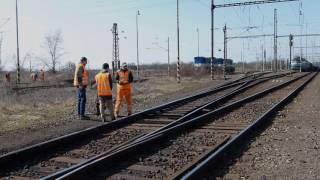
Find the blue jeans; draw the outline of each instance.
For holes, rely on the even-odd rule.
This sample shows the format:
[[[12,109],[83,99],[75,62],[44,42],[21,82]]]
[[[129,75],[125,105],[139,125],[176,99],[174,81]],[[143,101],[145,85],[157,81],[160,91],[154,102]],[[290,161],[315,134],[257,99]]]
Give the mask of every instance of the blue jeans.
[[[84,88],[78,88],[78,115],[80,116],[84,116],[85,114],[86,97],[86,89]]]

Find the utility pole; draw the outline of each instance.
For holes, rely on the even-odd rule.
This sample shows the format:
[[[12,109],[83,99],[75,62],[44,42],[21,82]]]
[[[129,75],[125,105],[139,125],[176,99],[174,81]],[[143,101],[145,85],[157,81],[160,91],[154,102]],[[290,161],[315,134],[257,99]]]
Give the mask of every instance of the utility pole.
[[[223,29],[224,35],[224,54],[223,69],[223,74],[225,81],[226,79],[226,69],[227,53],[227,28],[226,23]]]
[[[211,80],[214,80],[214,8],[215,10],[214,0],[211,0]]]
[[[256,53],[256,57],[255,66],[255,70],[258,71],[258,67],[259,59],[258,52],[257,52]],[[259,48],[257,48],[257,50],[258,51]]]
[[[299,18],[300,30],[300,35],[302,35],[302,28],[303,28],[302,25],[302,18],[301,20],[302,12],[302,3],[300,2]],[[302,72],[302,36],[300,38],[300,48],[301,46],[300,51],[300,59],[299,57],[300,61],[300,65],[299,68],[300,70],[298,71]]]
[[[180,39],[179,34],[179,0],[177,0],[177,83],[180,83],[181,82],[180,71],[180,41],[179,37]]]
[[[261,71],[264,72],[264,48],[262,42],[261,45]]]
[[[308,48],[306,48],[306,53],[305,51],[306,55],[306,58],[304,59],[308,60]],[[308,24],[306,21],[306,32],[304,33],[308,34]],[[308,46],[308,36],[306,36],[306,46]]]
[[[18,20],[18,4],[17,0],[16,1],[16,32],[17,48],[17,78],[16,82],[17,84],[20,83],[20,66],[19,51],[19,28],[18,23],[19,25]]]
[[[243,51],[241,51],[241,57],[242,69],[242,73],[244,73],[244,62],[243,55]]]
[[[199,28],[197,28],[197,43],[198,47],[197,45],[198,58],[200,56],[199,53]]]
[[[167,46],[168,60],[168,79],[170,76],[170,40],[168,36],[168,39],[167,44],[168,42]]]
[[[242,72],[243,74],[245,70],[244,67],[244,59],[243,55],[244,47],[244,40],[243,43],[241,51],[241,55],[242,67]]]
[[[32,70],[32,66],[31,57],[29,60],[29,71],[31,74]]]
[[[2,48],[3,36],[3,32],[0,32],[0,69],[2,65]]]
[[[114,77],[116,72],[119,68],[120,70],[120,66],[119,51],[119,43],[118,30],[117,23],[114,23],[113,26],[112,30],[113,36],[113,58],[112,65],[113,71],[113,75]]]
[[[278,70],[277,54],[277,9],[274,9],[274,64],[275,68],[274,66],[274,71],[277,72]]]
[[[140,14],[139,9],[136,14],[136,36],[137,40],[136,38],[137,42],[136,40],[137,48],[137,77],[138,81],[140,79],[139,70],[139,32],[138,21],[138,17]]]
[[[263,71],[267,70],[266,69],[265,65],[266,67],[266,49],[264,49],[264,53],[263,57],[264,55],[263,59],[264,63],[263,64]]]

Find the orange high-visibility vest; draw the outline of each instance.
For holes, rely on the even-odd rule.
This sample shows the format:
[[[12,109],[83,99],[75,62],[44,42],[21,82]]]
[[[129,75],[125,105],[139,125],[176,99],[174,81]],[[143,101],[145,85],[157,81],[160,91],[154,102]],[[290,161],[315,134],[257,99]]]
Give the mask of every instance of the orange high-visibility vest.
[[[110,74],[106,72],[107,73],[103,73],[101,72],[95,76],[95,78],[97,86],[98,96],[112,96],[112,91],[110,86],[109,79]]]
[[[84,71],[82,74],[82,85],[88,85],[88,72],[86,70],[84,65],[80,63],[76,68],[75,74],[74,77],[74,86],[78,86],[79,85],[78,80],[78,72],[80,67],[83,67]]]
[[[120,89],[127,89],[131,88],[131,84],[129,82],[129,77],[130,71],[128,70],[126,71],[119,71],[117,72],[119,77],[119,81],[118,86]]]
[[[41,70],[40,73],[40,78],[43,82],[44,80],[45,75],[43,70]]]

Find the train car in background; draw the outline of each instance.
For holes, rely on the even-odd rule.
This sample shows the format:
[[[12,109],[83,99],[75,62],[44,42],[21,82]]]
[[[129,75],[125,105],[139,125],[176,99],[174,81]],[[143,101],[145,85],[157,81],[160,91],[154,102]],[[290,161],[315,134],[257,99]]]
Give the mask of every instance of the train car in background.
[[[196,67],[202,67],[200,66],[210,67],[211,63],[211,58],[209,57],[194,57],[194,63]],[[232,59],[226,59],[226,72],[229,73],[234,73],[235,69],[235,67]],[[224,59],[222,58],[214,58],[214,59],[213,63],[215,68],[220,69],[222,70],[224,67]]]
[[[211,63],[211,58],[205,57],[194,57],[194,64],[197,66],[202,66],[207,65]]]
[[[233,64],[233,60],[231,59],[226,59],[226,72],[229,73],[234,73],[235,69],[235,65]],[[220,69],[223,69],[224,65],[224,59],[222,58],[214,58],[214,66]]]
[[[300,63],[300,59],[296,58],[291,62],[291,70],[300,71],[300,65],[301,67],[301,71],[306,72],[315,70],[314,69],[313,64],[308,61],[304,59],[301,60],[302,63]]]

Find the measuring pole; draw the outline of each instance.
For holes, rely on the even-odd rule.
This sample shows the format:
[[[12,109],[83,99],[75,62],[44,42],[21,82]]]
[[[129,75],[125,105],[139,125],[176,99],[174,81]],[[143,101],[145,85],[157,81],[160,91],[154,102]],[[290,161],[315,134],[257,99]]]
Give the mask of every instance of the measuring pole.
[[[177,0],[177,83],[180,83],[181,79],[180,74],[180,46],[179,31],[179,0]]]

